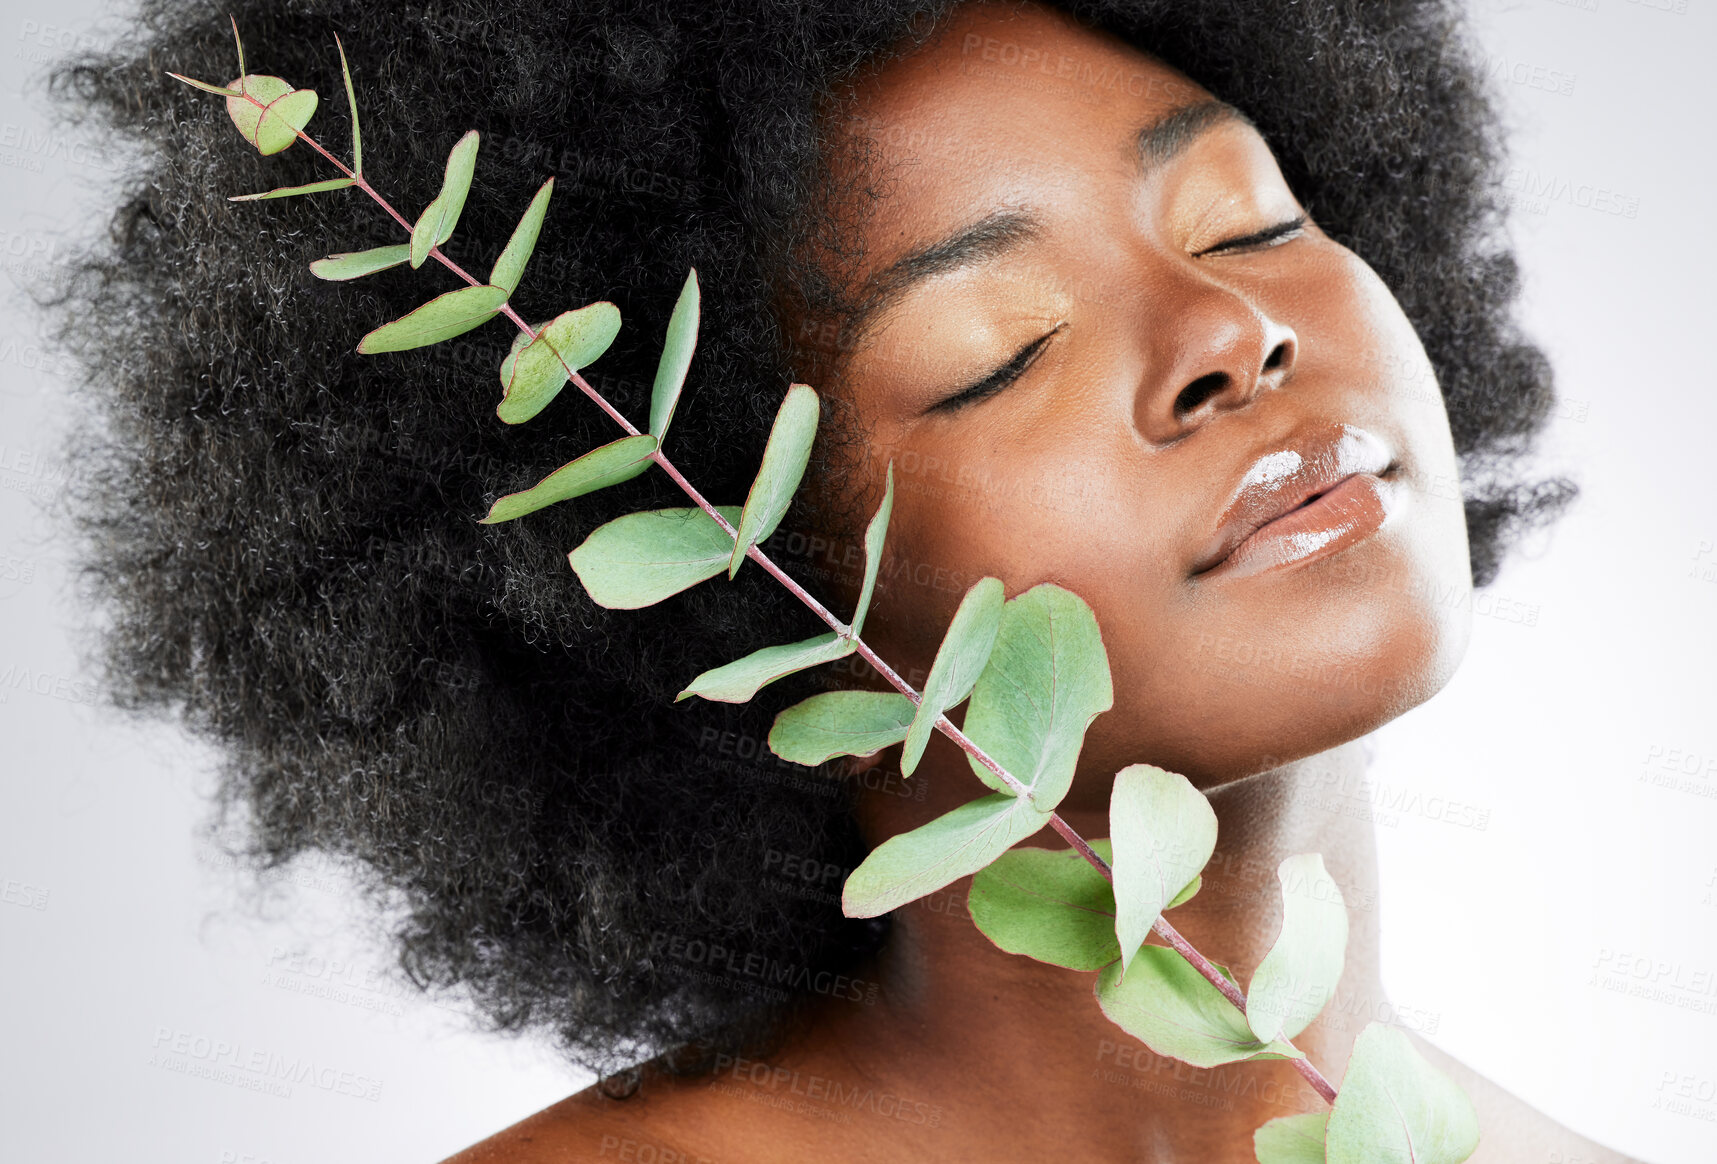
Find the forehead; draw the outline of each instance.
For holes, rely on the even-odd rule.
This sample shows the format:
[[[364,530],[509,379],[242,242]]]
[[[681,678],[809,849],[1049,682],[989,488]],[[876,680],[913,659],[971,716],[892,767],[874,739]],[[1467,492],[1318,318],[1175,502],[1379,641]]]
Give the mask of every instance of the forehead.
[[[908,246],[912,237],[956,217],[985,213],[1001,205],[1046,202],[1058,192],[1077,197],[1081,176],[1138,169],[1137,131],[1179,109],[1210,99],[1209,94],[1176,70],[1109,35],[1083,28],[1064,13],[1039,7],[971,4],[957,10],[927,43],[855,82],[844,115],[844,130],[862,144],[865,164],[883,197],[871,210],[870,239],[887,251],[891,236]]]
[[[1036,221],[1078,233],[1079,224],[1123,216],[1140,172],[1140,130],[1212,99],[1180,72],[1105,33],[1083,28],[1062,12],[1028,5],[969,4],[957,9],[928,41],[855,81],[842,111],[842,127],[859,149],[830,157],[836,173],[856,169],[874,196],[839,214],[856,245],[838,281],[850,288],[883,289],[897,263],[951,232],[999,212],[1026,210]]]

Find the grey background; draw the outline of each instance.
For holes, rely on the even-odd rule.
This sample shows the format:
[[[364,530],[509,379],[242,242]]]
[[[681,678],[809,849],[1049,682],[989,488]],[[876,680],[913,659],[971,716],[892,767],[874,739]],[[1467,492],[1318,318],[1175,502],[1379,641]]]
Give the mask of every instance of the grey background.
[[[1457,679],[1431,703],[1378,733],[1372,791],[1350,805],[1378,818],[1387,981],[1404,1021],[1577,1131],[1657,1164],[1699,1164],[1717,1157],[1717,595],[1717,401],[1711,372],[1714,160],[1708,60],[1717,44],[1717,0],[1475,0],[1472,23],[1515,128],[1514,233],[1526,273],[1526,322],[1557,363],[1564,402],[1546,445],[1545,465],[1572,472],[1585,488],[1579,507],[1476,600],[1472,649]],[[477,1033],[456,999],[427,1002],[400,989],[371,919],[349,906],[339,869],[311,863],[246,899],[250,879],[200,836],[214,760],[166,725],[130,723],[94,705],[78,652],[92,625],[71,586],[50,508],[71,471],[57,456],[66,378],[39,344],[36,321],[14,300],[0,314],[0,1007],[0,1154],[17,1161],[322,1162],[336,1160],[437,1160],[586,1084],[539,1046]],[[49,278],[116,168],[75,131],[55,130],[23,84],[43,61],[95,31],[104,8],[90,0],[0,0],[0,262],[11,285]],[[284,1096],[164,1066],[243,1060],[256,1053],[312,1063],[333,1086],[298,1083]]]

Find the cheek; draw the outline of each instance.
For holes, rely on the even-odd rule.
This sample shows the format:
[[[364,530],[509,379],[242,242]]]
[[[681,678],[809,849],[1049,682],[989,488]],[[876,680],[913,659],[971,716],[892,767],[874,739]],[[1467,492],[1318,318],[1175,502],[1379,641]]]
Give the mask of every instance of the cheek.
[[[969,587],[986,575],[1002,579],[1011,598],[1042,582],[1055,582],[1087,600],[1103,625],[1105,608],[1133,613],[1162,607],[1169,588],[1163,564],[1182,556],[1185,522],[1169,505],[1150,506],[1139,496],[1143,484],[1123,469],[1120,450],[1091,440],[1092,419],[1068,409],[1060,421],[1042,416],[1028,426],[976,423],[956,441],[893,448],[895,503],[874,609],[890,645],[909,665],[926,671],[959,601]],[[872,470],[879,480],[884,468],[878,463]],[[866,640],[877,640],[867,626]]]

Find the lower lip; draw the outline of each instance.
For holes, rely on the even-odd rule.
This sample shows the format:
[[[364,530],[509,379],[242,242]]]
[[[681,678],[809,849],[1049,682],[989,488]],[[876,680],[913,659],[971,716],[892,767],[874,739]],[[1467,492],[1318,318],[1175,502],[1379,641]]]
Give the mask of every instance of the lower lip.
[[[1224,561],[1205,573],[1209,576],[1244,577],[1314,561],[1340,552],[1372,536],[1403,503],[1402,490],[1370,473],[1352,475],[1313,501],[1262,526],[1242,541]]]

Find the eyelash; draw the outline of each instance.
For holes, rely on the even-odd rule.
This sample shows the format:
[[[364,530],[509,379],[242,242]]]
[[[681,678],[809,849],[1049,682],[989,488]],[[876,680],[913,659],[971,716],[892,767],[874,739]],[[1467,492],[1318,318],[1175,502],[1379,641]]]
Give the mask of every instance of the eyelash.
[[[1006,363],[978,381],[931,406],[929,412],[953,411],[983,399],[1009,386],[1023,376],[1049,340],[1066,325],[1061,323],[1052,331],[1034,340],[1019,351]],[[1272,245],[1285,241],[1298,234],[1308,221],[1308,216],[1301,214],[1292,219],[1246,236],[1225,241],[1195,253],[1194,257]]]
[[[1032,341],[1019,351],[1006,363],[975,383],[932,405],[929,411],[951,411],[991,395],[1007,387],[1020,378],[1035,361],[1037,356],[1047,344],[1066,324],[1058,324],[1056,328]]]
[[[1194,257],[1201,257],[1209,254],[1248,249],[1256,246],[1274,245],[1297,235],[1308,222],[1308,216],[1302,213],[1291,219],[1246,236],[1222,242],[1194,253]]]

